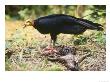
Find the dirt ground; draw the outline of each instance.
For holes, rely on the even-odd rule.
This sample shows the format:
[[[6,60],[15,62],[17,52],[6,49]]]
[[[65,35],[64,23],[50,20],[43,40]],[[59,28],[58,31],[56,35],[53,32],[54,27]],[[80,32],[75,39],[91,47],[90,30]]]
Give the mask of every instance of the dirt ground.
[[[42,56],[42,51],[50,42],[50,38],[49,34],[45,35],[41,34],[36,30],[31,27],[28,27],[24,29],[22,28],[23,22],[24,21],[6,21],[5,26],[6,31],[5,32],[5,40],[6,44],[5,53],[5,69],[8,71],[19,71],[17,70],[26,71],[69,71],[65,65],[61,63],[56,61],[57,62],[52,62],[47,59],[48,58],[43,55]],[[90,55],[90,56],[85,58],[83,61],[78,64],[80,72],[81,71],[105,71],[106,69],[106,51],[105,44],[101,44],[97,43],[95,38],[96,38],[94,33],[96,33],[96,31],[86,31],[81,37],[80,40],[78,39],[80,42],[77,41],[77,38],[80,36],[76,36],[67,34],[62,34],[58,35],[57,47],[59,45],[71,46],[76,48],[76,52],[75,59],[78,60],[85,55],[91,54]],[[81,40],[83,40],[84,37],[87,39],[85,44],[85,38],[84,41]],[[75,40],[78,44],[78,45],[75,45]],[[82,43],[84,42],[84,44],[80,44],[79,43],[82,41]]]

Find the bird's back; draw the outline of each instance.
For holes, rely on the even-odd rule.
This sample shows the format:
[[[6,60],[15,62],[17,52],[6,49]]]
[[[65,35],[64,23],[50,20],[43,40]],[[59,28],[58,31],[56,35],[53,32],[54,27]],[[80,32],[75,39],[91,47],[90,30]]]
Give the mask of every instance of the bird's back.
[[[37,29],[40,31],[43,31],[40,33],[44,33],[43,32],[45,33],[46,32],[48,33],[49,32],[59,32],[63,29],[61,28],[66,25],[67,26],[68,25],[72,25],[73,23],[73,19],[72,21],[73,18],[71,16],[62,14],[53,14],[55,15],[44,16],[46,17],[41,17],[35,20],[36,23],[38,27]],[[44,32],[44,31],[45,31],[45,32]]]
[[[66,24],[66,26],[68,22],[73,22],[74,20],[72,19],[74,18],[68,15],[60,14],[53,14],[55,15],[51,15],[43,17],[38,18],[37,21],[39,21],[40,24],[44,24],[57,25],[62,25]]]
[[[44,16],[46,17],[41,17],[35,20],[35,23],[37,28],[36,29],[40,32],[44,34],[49,33],[57,33],[58,35],[58,33],[77,34],[83,33],[85,30],[90,28],[91,29],[96,29],[100,27],[97,27],[101,25],[100,24],[94,23],[90,21],[83,19],[74,17],[74,16],[67,15],[61,14],[52,14],[54,15]]]

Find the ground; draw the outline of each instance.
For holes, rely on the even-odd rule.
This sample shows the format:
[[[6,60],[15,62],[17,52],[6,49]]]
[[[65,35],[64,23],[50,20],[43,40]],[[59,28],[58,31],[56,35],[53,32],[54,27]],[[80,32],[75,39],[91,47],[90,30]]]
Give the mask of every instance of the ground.
[[[62,64],[58,62],[54,62],[48,61],[46,57],[42,55],[42,50],[48,45],[50,41],[50,37],[49,34],[45,35],[39,33],[38,31],[31,27],[28,27],[24,29],[22,28],[23,26],[23,21],[6,21],[5,24],[6,33],[5,40],[6,45],[5,50],[5,69],[8,71],[15,71],[20,70],[25,71],[29,70],[27,71],[62,71],[66,70],[67,72],[67,68]],[[90,30],[88,31],[87,31],[82,35],[77,36],[68,34],[62,34],[58,35],[57,47],[59,45],[61,45],[72,46],[76,48],[76,53],[75,57],[77,61],[79,59],[83,56],[87,54],[90,54],[90,56],[85,58],[81,63],[79,63],[80,70],[85,71],[105,71],[106,69],[106,57],[105,38],[105,34],[104,30],[103,32],[92,31]]]

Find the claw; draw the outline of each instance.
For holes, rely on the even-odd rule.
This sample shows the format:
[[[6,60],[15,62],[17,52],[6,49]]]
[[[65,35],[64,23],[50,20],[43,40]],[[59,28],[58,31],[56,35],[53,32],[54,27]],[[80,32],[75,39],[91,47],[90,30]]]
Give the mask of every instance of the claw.
[[[43,54],[44,54],[48,55],[53,53],[57,53],[58,51],[56,49],[52,48],[45,48],[42,50]]]

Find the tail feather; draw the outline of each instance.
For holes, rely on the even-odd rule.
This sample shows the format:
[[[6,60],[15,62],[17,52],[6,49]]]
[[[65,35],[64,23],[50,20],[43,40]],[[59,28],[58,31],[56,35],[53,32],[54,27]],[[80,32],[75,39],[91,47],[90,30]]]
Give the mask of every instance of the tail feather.
[[[92,23],[94,22],[84,19],[78,18],[74,18],[74,21],[84,26],[88,29],[96,30],[94,29],[99,30],[103,30],[102,26],[103,27],[102,25],[97,23]]]
[[[94,22],[84,19],[80,19],[80,20],[89,24],[93,26],[100,27],[98,26],[102,26],[103,25],[96,23],[92,23]]]

